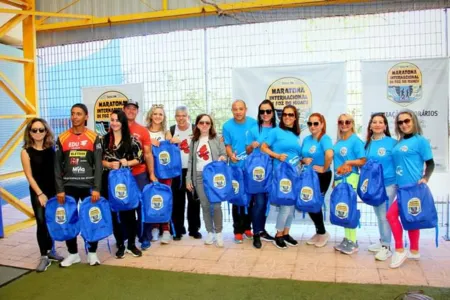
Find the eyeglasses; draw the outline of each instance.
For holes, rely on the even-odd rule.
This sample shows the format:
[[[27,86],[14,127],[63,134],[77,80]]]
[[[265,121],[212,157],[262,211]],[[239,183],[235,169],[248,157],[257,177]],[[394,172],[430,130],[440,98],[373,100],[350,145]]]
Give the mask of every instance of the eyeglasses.
[[[348,120],[342,121],[344,120],[339,120],[338,123],[340,125],[345,125],[343,124],[348,125],[352,124],[352,121]]]
[[[291,118],[295,117],[295,114],[293,113],[282,113],[282,116],[285,117],[291,117]]]
[[[320,123],[318,122],[307,122],[308,127],[310,127],[314,125],[315,127],[319,126]]]
[[[403,123],[405,124],[409,124],[411,121],[412,120],[408,118],[408,119],[401,120],[397,121],[397,123],[400,127]]]
[[[44,128],[33,128],[29,130],[33,133],[38,133],[36,132],[43,133],[47,130]]]
[[[201,125],[211,125],[211,122],[207,121],[199,121],[198,124]]]
[[[259,110],[259,114],[261,115],[268,114],[266,115],[272,114],[273,110],[271,109],[267,109],[265,110]]]

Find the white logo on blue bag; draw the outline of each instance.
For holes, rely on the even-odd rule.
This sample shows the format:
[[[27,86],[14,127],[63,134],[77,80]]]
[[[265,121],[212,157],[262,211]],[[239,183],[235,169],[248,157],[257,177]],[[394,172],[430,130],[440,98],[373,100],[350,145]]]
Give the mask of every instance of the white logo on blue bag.
[[[101,210],[97,207],[93,207],[89,209],[89,217],[91,222],[95,224],[99,222],[102,218]]]

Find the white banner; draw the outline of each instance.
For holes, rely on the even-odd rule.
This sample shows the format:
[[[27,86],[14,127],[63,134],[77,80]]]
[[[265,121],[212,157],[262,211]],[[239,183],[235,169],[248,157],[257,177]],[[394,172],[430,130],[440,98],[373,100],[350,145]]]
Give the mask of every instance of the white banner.
[[[103,135],[108,132],[111,112],[115,109],[122,109],[125,102],[130,100],[137,101],[139,105],[139,113],[135,120],[142,125],[143,119],[142,115],[143,105],[143,85],[139,83],[137,84],[127,84],[112,86],[88,87],[82,88],[83,103],[88,107],[89,112],[88,127],[96,131],[99,135]]]
[[[384,112],[389,122],[390,133],[395,137],[395,126],[394,122],[396,114],[403,109],[409,109],[417,113],[424,135],[430,141],[436,166],[436,171],[446,172],[448,165],[448,145],[449,79],[448,58],[443,58],[431,59],[406,60],[398,61],[368,61],[362,62],[362,80],[363,118],[364,122],[363,129],[365,130],[372,113],[377,112]]]
[[[247,103],[249,116],[256,118],[258,106],[262,100],[267,99],[272,101],[279,117],[283,107],[289,104],[293,104],[298,108],[302,137],[309,134],[306,123],[310,114],[314,112],[319,112],[325,116],[327,123],[327,132],[334,141],[336,139],[337,119],[340,114],[346,112],[346,66],[344,62],[337,63],[258,67],[252,68],[241,68],[233,69],[232,78],[232,99],[242,99]]]

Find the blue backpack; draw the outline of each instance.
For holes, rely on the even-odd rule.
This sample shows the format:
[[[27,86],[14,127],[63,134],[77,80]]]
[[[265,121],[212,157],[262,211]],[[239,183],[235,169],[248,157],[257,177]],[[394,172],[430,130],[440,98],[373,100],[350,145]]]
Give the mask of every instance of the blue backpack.
[[[243,171],[240,167],[236,166],[231,166],[232,174],[232,183],[233,193],[229,199],[228,202],[235,205],[247,207],[249,204],[249,197],[245,190],[244,183],[244,175]]]
[[[358,183],[357,192],[358,195],[364,203],[373,206],[378,206],[387,201],[388,199],[384,182],[383,169],[382,165],[376,161],[372,160],[368,160],[360,169],[360,175]]]
[[[49,233],[53,240],[58,241],[64,241],[72,239],[77,237],[80,232],[80,226],[77,207],[77,204],[74,198],[66,195],[64,204],[59,204],[56,197],[49,199],[46,205],[45,216],[48,229]]]
[[[272,191],[269,196],[269,200],[271,204],[275,205],[279,205],[290,206],[295,205],[297,197],[296,187],[295,184],[299,177],[298,173],[295,167],[290,164],[286,162],[281,162],[276,170],[274,178],[273,177]]]
[[[316,172],[312,168],[308,168],[300,174],[300,180],[297,181],[297,186],[298,196],[296,200],[296,209],[305,212],[318,213],[321,209],[324,203],[324,198],[320,190],[320,184],[318,176]]]
[[[115,170],[111,170],[108,177],[108,197],[110,202],[111,210],[115,212],[122,211],[131,210],[137,208],[139,204],[141,196],[141,192],[129,168],[122,168]]]
[[[247,158],[245,161],[244,172],[245,185],[247,193],[252,194],[265,193],[271,190],[272,177],[273,171],[273,167],[272,160],[268,154],[260,152],[255,150]]]
[[[168,179],[180,176],[182,173],[182,165],[180,149],[174,144],[172,144],[168,141],[161,141],[159,147],[152,147],[153,157],[154,155],[154,162],[155,176],[160,179]]]
[[[166,223],[170,221],[172,215],[173,201],[171,188],[167,185],[156,182],[152,182],[154,183],[147,184],[144,188],[142,196],[142,222],[147,223]]]
[[[80,219],[81,235],[85,241],[90,242],[95,242],[101,240],[110,236],[113,232],[111,211],[109,203],[106,199],[102,197],[95,203],[91,202],[91,196],[86,197],[80,205],[79,214]]]
[[[203,178],[204,190],[207,197],[210,203],[216,203],[226,201],[231,198],[234,194],[232,183],[232,173],[231,169],[225,162],[221,161],[213,161],[205,166],[203,170]]]
[[[360,212],[357,208],[357,197],[356,193],[351,185],[347,183],[345,177],[344,177],[341,183],[338,184],[333,190],[331,194],[330,205],[330,222],[335,225],[347,228],[353,229],[358,227],[360,218]]]

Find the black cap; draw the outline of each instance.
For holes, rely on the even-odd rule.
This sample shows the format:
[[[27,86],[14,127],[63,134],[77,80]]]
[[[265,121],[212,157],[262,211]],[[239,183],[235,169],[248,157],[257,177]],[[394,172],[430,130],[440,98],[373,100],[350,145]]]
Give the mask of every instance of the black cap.
[[[139,104],[138,101],[135,101],[131,99],[129,99],[126,103],[125,101],[124,107],[128,106],[129,105],[133,105],[137,107],[138,108],[139,108]]]

